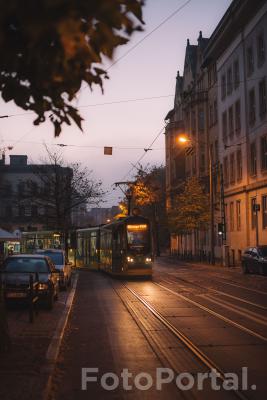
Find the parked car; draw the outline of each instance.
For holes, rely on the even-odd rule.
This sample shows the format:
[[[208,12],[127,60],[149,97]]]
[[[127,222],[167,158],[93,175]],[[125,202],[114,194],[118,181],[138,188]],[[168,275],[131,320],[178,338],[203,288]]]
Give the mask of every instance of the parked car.
[[[50,310],[52,309],[54,304],[54,300],[57,299],[59,291],[59,273],[56,269],[54,264],[49,257],[42,255],[37,255],[21,254],[7,257],[4,262],[1,271],[2,280],[4,287],[4,294],[6,301],[23,300],[27,300],[29,296],[29,283],[30,275],[32,274],[35,282],[39,281],[38,290],[38,294],[40,301],[44,302]]]
[[[243,254],[242,259],[242,268],[244,273],[258,273],[262,275],[267,275],[267,245],[263,245],[263,246],[252,247],[246,248]]]
[[[71,267],[71,263],[68,262],[65,256],[65,252],[64,250],[56,249],[39,249],[34,252],[37,254],[41,254],[47,256],[52,260],[55,265],[56,269],[59,270],[59,282],[60,288],[65,289],[67,289],[67,286],[70,285],[71,281],[71,273],[72,275]]]

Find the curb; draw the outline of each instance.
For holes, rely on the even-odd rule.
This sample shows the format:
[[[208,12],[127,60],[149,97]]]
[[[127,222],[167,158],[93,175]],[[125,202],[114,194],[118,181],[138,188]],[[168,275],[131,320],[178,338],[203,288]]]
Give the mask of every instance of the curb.
[[[44,391],[43,400],[48,400],[50,392],[52,381],[53,374],[58,356],[60,348],[66,327],[76,291],[78,279],[78,274],[75,274],[75,276],[72,288],[67,299],[66,305],[58,323],[56,330],[52,338],[46,353],[46,364],[44,367],[45,372],[48,376],[46,385]]]

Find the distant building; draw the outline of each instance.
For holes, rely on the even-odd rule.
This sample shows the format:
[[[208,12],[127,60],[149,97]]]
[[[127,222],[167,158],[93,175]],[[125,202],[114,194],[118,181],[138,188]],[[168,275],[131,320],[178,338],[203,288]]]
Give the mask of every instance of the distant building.
[[[10,155],[10,164],[7,165],[3,156],[0,165],[0,226],[10,231],[18,230],[23,231],[29,230],[54,229],[54,222],[50,220],[49,209],[49,205],[46,200],[46,196],[51,188],[48,181],[42,179],[42,169],[47,178],[51,171],[51,180],[53,172],[52,165],[38,165],[28,164],[27,155]],[[58,166],[63,175],[67,175],[71,177],[72,172],[71,168],[65,168]],[[36,194],[42,193],[43,202],[39,202],[34,201]],[[35,167],[38,167],[38,174],[36,174]],[[27,186],[30,180],[31,186]]]
[[[98,225],[105,224],[112,221],[115,216],[120,213],[120,210],[118,206],[113,206],[109,208],[101,208],[99,207],[91,208],[88,213],[89,219],[92,225]]]

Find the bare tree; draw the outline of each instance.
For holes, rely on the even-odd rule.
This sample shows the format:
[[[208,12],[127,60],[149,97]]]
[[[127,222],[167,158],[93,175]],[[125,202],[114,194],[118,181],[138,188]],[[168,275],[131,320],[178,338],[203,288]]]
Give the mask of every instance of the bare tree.
[[[102,189],[102,182],[94,180],[92,171],[85,167],[82,167],[80,163],[66,164],[61,153],[57,152],[53,153],[47,148],[47,157],[41,164],[33,165],[32,170],[33,176],[25,182],[26,188],[23,198],[18,200],[22,203],[30,201],[31,206],[35,206],[39,216],[39,220],[48,228],[61,230],[66,232],[73,227],[71,217],[73,211],[82,205],[90,206],[99,204],[102,200],[104,192]]]

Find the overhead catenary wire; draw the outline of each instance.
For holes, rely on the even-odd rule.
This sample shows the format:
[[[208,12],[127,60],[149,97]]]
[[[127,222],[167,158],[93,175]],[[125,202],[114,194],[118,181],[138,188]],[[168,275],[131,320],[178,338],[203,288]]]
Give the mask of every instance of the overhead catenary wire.
[[[108,105],[125,104],[135,102],[150,100],[162,99],[163,98],[174,97],[174,94],[164,94],[162,95],[152,96],[140,97],[142,98],[125,99],[110,101],[111,102],[96,103],[81,105],[76,107],[77,109],[93,107],[110,106]],[[12,114],[6,115],[0,115],[0,118],[8,118],[24,116],[29,115],[35,114],[37,113],[30,111],[23,113]],[[256,78],[251,78],[244,80],[239,80],[239,84],[241,84],[245,82],[254,81],[259,81],[265,78],[266,78],[266,74]],[[212,89],[222,87],[221,83],[215,85],[211,85],[211,87],[198,91],[197,92],[197,93],[201,93],[206,92],[211,88]]]
[[[148,151],[148,150],[152,150],[151,148],[156,141],[159,137],[165,130],[165,126],[166,128],[165,124],[156,135],[152,142],[151,143],[148,147],[144,149],[144,153],[141,156],[132,166],[129,170],[121,179],[122,182],[137,166],[140,162],[146,155]]]

